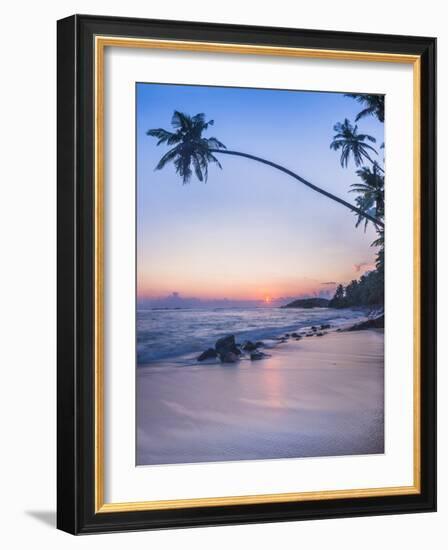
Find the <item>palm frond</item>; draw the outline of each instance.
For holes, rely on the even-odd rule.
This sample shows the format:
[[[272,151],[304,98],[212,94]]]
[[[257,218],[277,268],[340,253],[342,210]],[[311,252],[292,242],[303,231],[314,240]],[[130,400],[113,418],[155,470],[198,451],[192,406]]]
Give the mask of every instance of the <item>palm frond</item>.
[[[165,142],[171,144],[175,143],[171,140],[177,140],[178,138],[177,134],[175,134],[164,129],[160,128],[155,128],[157,129],[151,129],[146,132],[146,135],[158,138],[157,146],[158,145]]]
[[[210,120],[206,122],[206,117],[204,113],[199,113],[197,114],[191,118],[193,125],[194,125],[201,128],[202,130],[206,130],[209,126],[213,126],[214,124],[214,120]]]
[[[343,145],[343,141],[338,139],[334,140],[333,141],[330,145],[330,148],[334,150],[339,150]]]
[[[363,140],[367,139],[367,140],[371,142],[376,143],[376,138],[367,134],[358,134],[358,139]]]
[[[373,107],[367,107],[359,112],[356,117],[354,121],[358,121],[363,118],[369,115],[371,115],[375,112]]]
[[[204,177],[202,172],[201,163],[197,155],[192,155],[192,160],[195,173],[198,179],[202,182],[204,181]]]
[[[204,138],[210,148],[222,149],[226,149],[226,146],[216,138],[215,137],[212,137],[208,138]]]
[[[359,112],[354,120],[357,121],[369,115],[375,116],[382,124],[384,120],[385,96],[381,94],[368,94],[350,93],[345,94],[345,96],[354,99],[359,103],[364,106],[364,109]]]
[[[165,167],[167,163],[175,159],[178,154],[178,147],[175,147],[167,152],[166,154],[162,156],[155,168],[155,170],[161,170]]]
[[[379,235],[377,239],[372,242],[371,245],[373,247],[384,246],[384,231],[379,231]]]
[[[192,124],[192,120],[190,116],[186,114],[179,111],[175,110],[172,117],[171,122],[172,126],[175,128],[182,129],[180,130],[186,131],[191,128]]]
[[[212,162],[218,165],[219,168],[222,169],[222,166],[218,159],[211,153],[209,153],[208,152],[207,157],[208,162]]]
[[[191,160],[190,156],[178,156],[174,161],[175,168],[177,173],[182,177],[183,183],[184,185],[189,183],[192,175],[191,164]]]

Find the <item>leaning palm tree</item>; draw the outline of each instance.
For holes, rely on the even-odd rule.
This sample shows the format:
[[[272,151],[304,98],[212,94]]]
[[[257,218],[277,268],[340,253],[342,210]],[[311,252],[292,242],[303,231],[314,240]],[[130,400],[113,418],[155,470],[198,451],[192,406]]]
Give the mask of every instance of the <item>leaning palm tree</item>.
[[[380,122],[384,123],[384,95],[376,94],[364,94],[348,93],[344,95],[354,99],[364,107],[357,115],[355,119],[356,122],[365,117],[369,115],[375,116]]]
[[[280,165],[257,156],[237,151],[228,150],[224,144],[214,137],[206,138],[201,134],[214,124],[213,120],[206,121],[206,116],[202,112],[192,117],[175,110],[171,122],[174,131],[169,131],[161,128],[151,129],[146,132],[149,136],[157,138],[157,145],[165,144],[172,147],[160,160],[154,169],[161,170],[170,162],[174,163],[176,173],[181,176],[184,184],[189,182],[194,171],[199,181],[207,181],[209,164],[213,163],[222,168],[215,154],[233,155],[250,159],[272,167],[292,177],[313,190],[343,205],[360,216],[367,218],[376,225],[383,226],[383,222],[354,205],[311,183],[292,171]]]
[[[377,155],[377,151],[365,141],[376,142],[375,138],[367,134],[359,134],[357,125],[353,126],[347,118],[343,122],[335,124],[333,128],[336,133],[329,147],[336,151],[341,150],[341,155],[340,162],[342,167],[347,166],[351,154],[356,166],[361,166],[366,158],[373,164],[376,162],[370,157],[369,152],[372,151]]]
[[[384,176],[379,173],[379,167],[377,163],[374,163],[373,168],[364,167],[356,172],[361,181],[351,185],[350,191],[360,194],[355,201],[358,207],[372,214],[377,219],[382,219],[384,216]],[[360,224],[364,218],[366,227],[369,221],[366,217],[359,216],[356,226]]]

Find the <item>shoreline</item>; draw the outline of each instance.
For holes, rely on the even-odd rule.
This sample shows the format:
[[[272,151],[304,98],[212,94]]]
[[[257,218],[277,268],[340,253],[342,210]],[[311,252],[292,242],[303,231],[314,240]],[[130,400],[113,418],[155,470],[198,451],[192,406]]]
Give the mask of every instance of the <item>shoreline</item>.
[[[137,465],[146,465],[286,458],[297,458],[352,455],[357,454],[380,454],[384,452],[384,332],[382,329],[330,332],[323,337],[292,339],[276,344],[269,356],[257,362],[243,356],[237,363],[221,364],[194,361],[186,369],[177,361],[159,361],[137,371]]]
[[[198,347],[193,351],[179,353],[169,356],[156,357],[150,361],[137,360],[137,368],[145,368],[162,363],[174,363],[186,366],[193,365],[196,361],[206,364],[236,363],[243,359],[248,357],[253,360],[260,360],[269,356],[269,352],[290,339],[298,341],[304,338],[325,336],[333,332],[356,331],[384,327],[384,313],[382,308],[363,308],[348,308],[348,311],[362,311],[364,315],[355,319],[347,319],[342,324],[339,319],[310,319],[310,324],[305,326],[292,323],[280,329],[276,328],[269,334],[267,326],[263,331],[258,328],[258,334],[247,335],[247,331],[228,332],[215,337],[217,341],[211,340],[202,344],[205,347]],[[316,310],[327,310],[330,308],[312,308]]]
[[[326,323],[296,328],[289,331],[254,341],[245,339],[237,334],[232,334],[219,338],[214,345],[200,352],[192,352],[155,360],[150,363],[137,363],[137,368],[148,368],[159,365],[162,363],[189,366],[198,362],[207,365],[220,365],[232,363],[238,363],[246,359],[253,361],[265,360],[271,356],[270,351],[275,352],[279,345],[287,343],[323,337],[333,333],[355,332],[366,330],[384,330],[384,315],[383,310],[362,309],[366,314],[364,318],[359,319],[354,324],[352,320],[344,325],[335,325],[331,323]]]

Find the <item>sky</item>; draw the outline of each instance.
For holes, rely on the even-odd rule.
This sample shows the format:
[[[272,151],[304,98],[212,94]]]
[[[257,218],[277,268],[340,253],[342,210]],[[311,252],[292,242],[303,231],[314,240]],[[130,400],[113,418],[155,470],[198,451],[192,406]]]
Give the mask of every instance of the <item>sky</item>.
[[[145,134],[148,129],[161,127],[171,130],[170,122],[174,109],[193,115],[202,112],[215,123],[204,135],[216,137],[230,149],[260,156],[289,168],[311,182],[353,203],[356,195],[349,192],[350,185],[358,180],[355,164],[351,160],[347,168],[340,167],[340,153],[330,150],[334,124],[347,118],[353,122],[361,108],[357,102],[339,93],[272,90],[138,83],[136,93],[137,185],[137,294],[139,300],[161,305],[204,304],[237,304],[254,301],[270,304],[283,303],[291,298],[333,295],[337,283],[346,283],[374,267],[375,251],[370,245],[375,238],[374,228],[355,228],[356,216],[350,210],[308,188],[289,176],[270,167],[245,158],[217,154],[223,167],[210,166],[208,183],[201,183],[194,176],[186,186],[170,164],[160,171],[153,170],[161,157],[168,149],[166,145],[156,146],[157,140]],[[378,147],[384,140],[384,128],[375,118],[367,117],[358,122],[359,130],[376,137]],[[377,148],[380,161],[384,151]]]

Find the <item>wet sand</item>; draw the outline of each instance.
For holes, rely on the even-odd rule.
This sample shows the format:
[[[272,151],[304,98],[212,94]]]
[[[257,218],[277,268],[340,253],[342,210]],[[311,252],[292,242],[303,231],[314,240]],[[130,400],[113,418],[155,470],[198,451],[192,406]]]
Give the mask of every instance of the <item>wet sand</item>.
[[[165,464],[367,454],[384,453],[384,334],[381,329],[355,332],[332,332],[320,337],[312,337],[285,343],[265,351],[272,356],[259,361],[243,360],[236,364],[188,365],[166,362],[137,368],[137,465]]]

